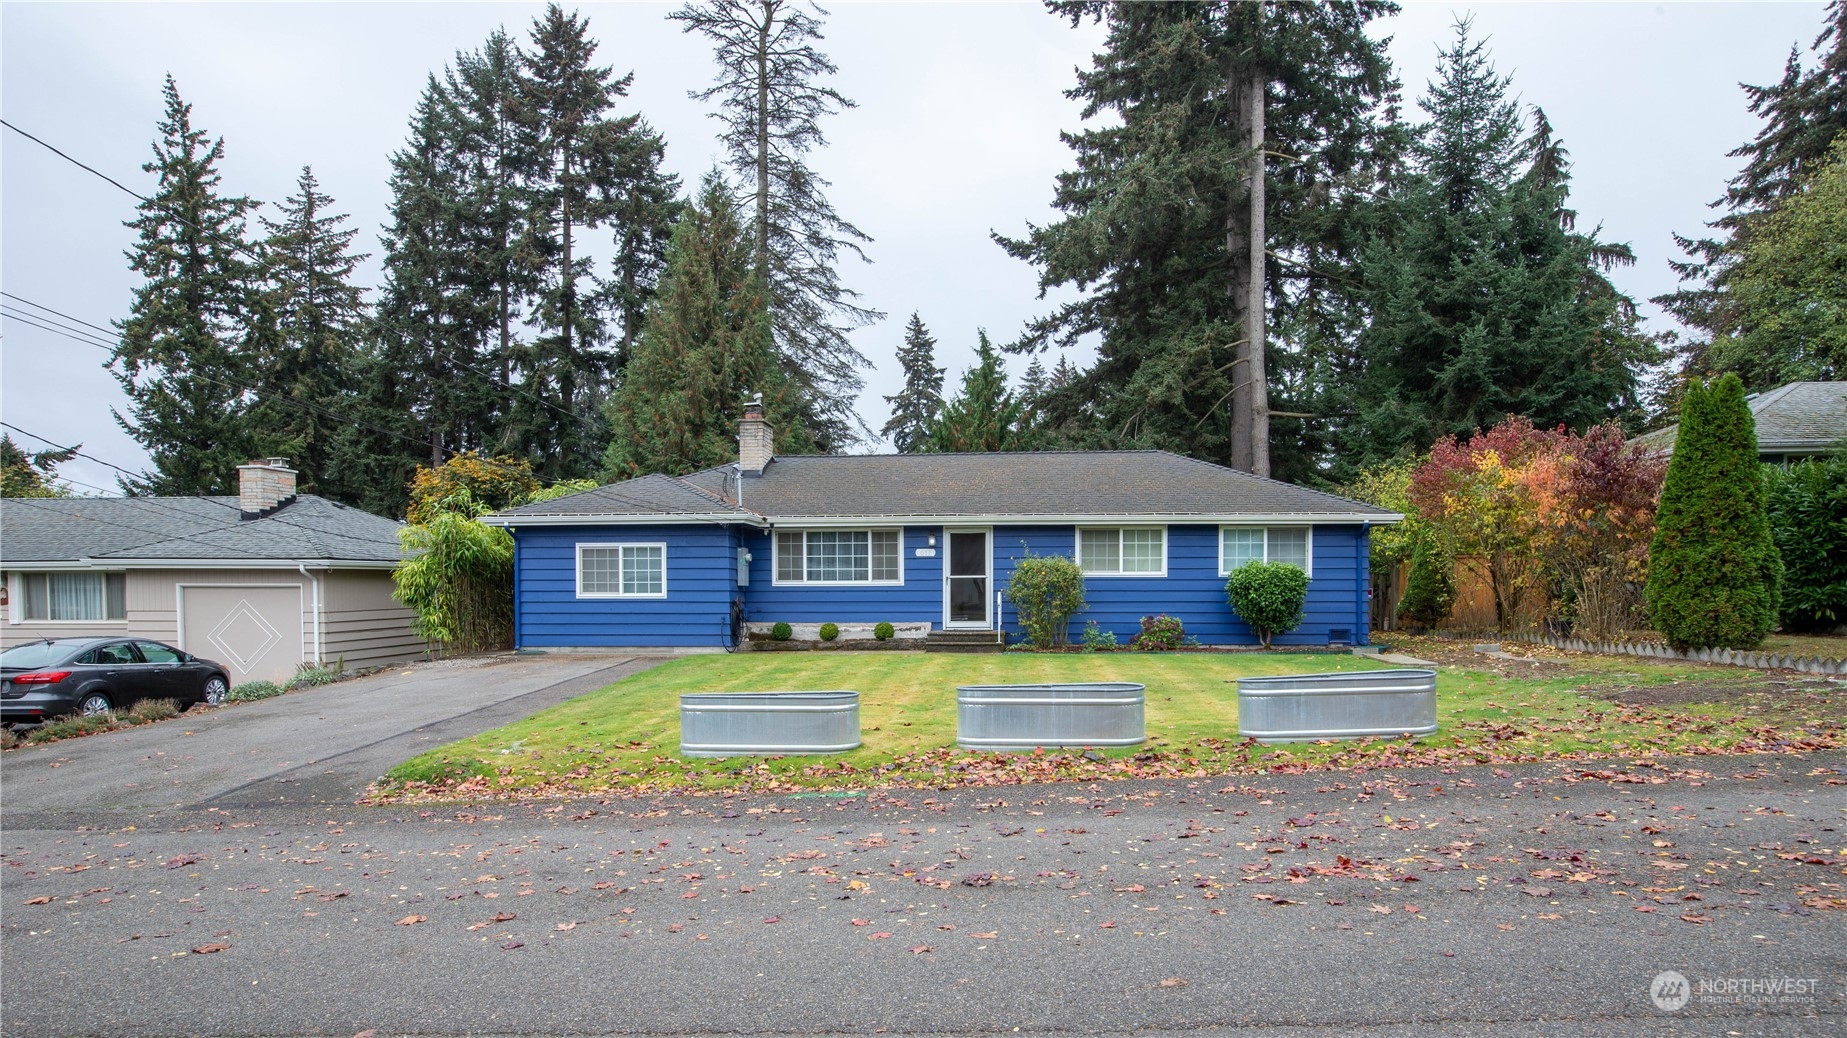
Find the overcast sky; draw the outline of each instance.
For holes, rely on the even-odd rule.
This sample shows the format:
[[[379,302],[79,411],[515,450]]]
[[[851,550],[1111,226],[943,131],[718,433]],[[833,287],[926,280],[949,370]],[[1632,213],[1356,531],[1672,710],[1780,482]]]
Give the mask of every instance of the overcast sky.
[[[1058,132],[1080,127],[1078,107],[1062,95],[1102,38],[1091,25],[1076,29],[1033,4],[864,4],[832,3],[824,48],[841,70],[834,85],[859,105],[823,124],[832,145],[812,158],[838,211],[871,235],[870,264],[842,262],[842,281],[890,317],[853,338],[874,365],[859,411],[876,430],[900,381],[894,354],[906,316],[920,311],[954,380],[971,359],[977,327],[1004,341],[1051,304],[1037,297],[1036,272],[990,242],[990,229],[1011,233],[1049,219],[1054,176],[1070,164]],[[161,109],[161,77],[172,72],[200,127],[225,138],[224,187],[265,200],[285,198],[304,163],[361,229],[360,246],[374,254],[389,200],[387,166],[427,77],[501,25],[522,36],[541,4],[114,5],[5,3],[0,9],[0,107],[6,119],[145,194],[153,178],[141,172]],[[1543,107],[1572,155],[1580,227],[1602,224],[1605,239],[1632,243],[1640,262],[1614,278],[1638,300],[1672,289],[1673,231],[1696,232],[1737,163],[1724,154],[1756,133],[1736,83],[1777,80],[1792,43],[1807,48],[1823,22],[1822,2],[1729,4],[1406,4],[1402,15],[1380,24],[1410,101],[1422,93],[1455,16],[1470,14],[1523,101]],[[0,273],[6,291],[100,325],[124,316],[136,281],[125,265],[134,200],[7,130],[0,139]],[[708,46],[663,18],[673,4],[584,4],[601,62],[636,74],[627,109],[641,112],[667,140],[666,165],[689,185],[721,158],[705,107],[686,98],[713,78]],[[0,324],[0,415],[9,423],[134,469],[146,456],[110,417],[125,401],[97,350],[9,320]],[[61,470],[73,479],[113,488],[115,472],[81,458]],[[376,255],[361,268],[365,285],[377,284]]]

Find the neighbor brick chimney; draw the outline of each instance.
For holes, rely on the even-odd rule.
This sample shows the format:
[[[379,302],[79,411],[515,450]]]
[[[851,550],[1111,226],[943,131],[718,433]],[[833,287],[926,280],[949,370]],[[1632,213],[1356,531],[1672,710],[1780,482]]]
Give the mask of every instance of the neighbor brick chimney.
[[[773,431],[771,425],[762,417],[762,401],[760,395],[746,402],[744,414],[739,424],[739,462],[741,473],[750,476],[760,476],[773,458]]]
[[[296,498],[296,470],[288,467],[288,458],[257,459],[238,467],[239,481],[239,507],[244,519],[259,518],[276,510]]]

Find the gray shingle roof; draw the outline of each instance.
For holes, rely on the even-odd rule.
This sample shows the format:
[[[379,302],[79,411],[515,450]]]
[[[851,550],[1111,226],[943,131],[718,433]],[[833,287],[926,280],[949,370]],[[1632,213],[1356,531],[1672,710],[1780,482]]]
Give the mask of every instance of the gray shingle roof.
[[[1847,382],[1795,382],[1754,395],[1747,403],[1755,419],[1759,451],[1768,454],[1823,451],[1847,435]],[[1637,438],[1641,442],[1670,453],[1677,436],[1678,427],[1676,423]]]
[[[236,497],[197,497],[0,499],[0,562],[6,565],[69,562],[86,559],[122,562],[181,560],[323,561],[369,564],[394,563],[402,557],[397,535],[402,524],[312,495],[303,495],[268,516],[243,521]]]
[[[650,476],[498,514],[504,521],[523,516],[623,516],[691,514],[785,517],[879,518],[1186,516],[1217,517],[1280,515],[1392,519],[1388,510],[1161,451],[1075,451],[1014,453],[805,456],[775,458],[762,475],[743,480],[743,512],[736,510],[737,480],[729,465],[678,478]]]

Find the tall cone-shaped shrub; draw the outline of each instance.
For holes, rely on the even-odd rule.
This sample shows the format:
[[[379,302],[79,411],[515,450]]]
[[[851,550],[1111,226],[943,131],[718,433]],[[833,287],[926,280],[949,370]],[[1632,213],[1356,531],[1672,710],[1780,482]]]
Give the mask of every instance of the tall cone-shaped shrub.
[[[1784,564],[1769,532],[1754,425],[1738,376],[1728,374],[1709,384],[1693,382],[1683,401],[1677,438],[1661,494],[1644,595],[1653,624],[1672,645],[1681,648],[1750,648],[1758,645],[1776,623]]]

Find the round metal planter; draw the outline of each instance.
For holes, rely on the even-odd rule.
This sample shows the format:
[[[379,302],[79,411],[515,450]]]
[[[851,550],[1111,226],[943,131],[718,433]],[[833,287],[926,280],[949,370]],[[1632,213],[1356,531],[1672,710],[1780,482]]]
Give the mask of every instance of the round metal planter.
[[[1042,747],[1122,747],[1139,745],[1146,740],[1144,711],[1145,685],[1138,683],[1058,684],[959,686],[957,692],[957,745],[971,750],[1027,751]]]
[[[1421,736],[1436,732],[1436,672],[1428,669],[1391,669],[1381,670],[1243,678],[1237,680],[1239,735],[1270,743],[1365,737]]]
[[[681,756],[702,758],[740,756],[829,754],[849,751],[861,745],[858,691],[818,691],[689,693],[680,696]]]

